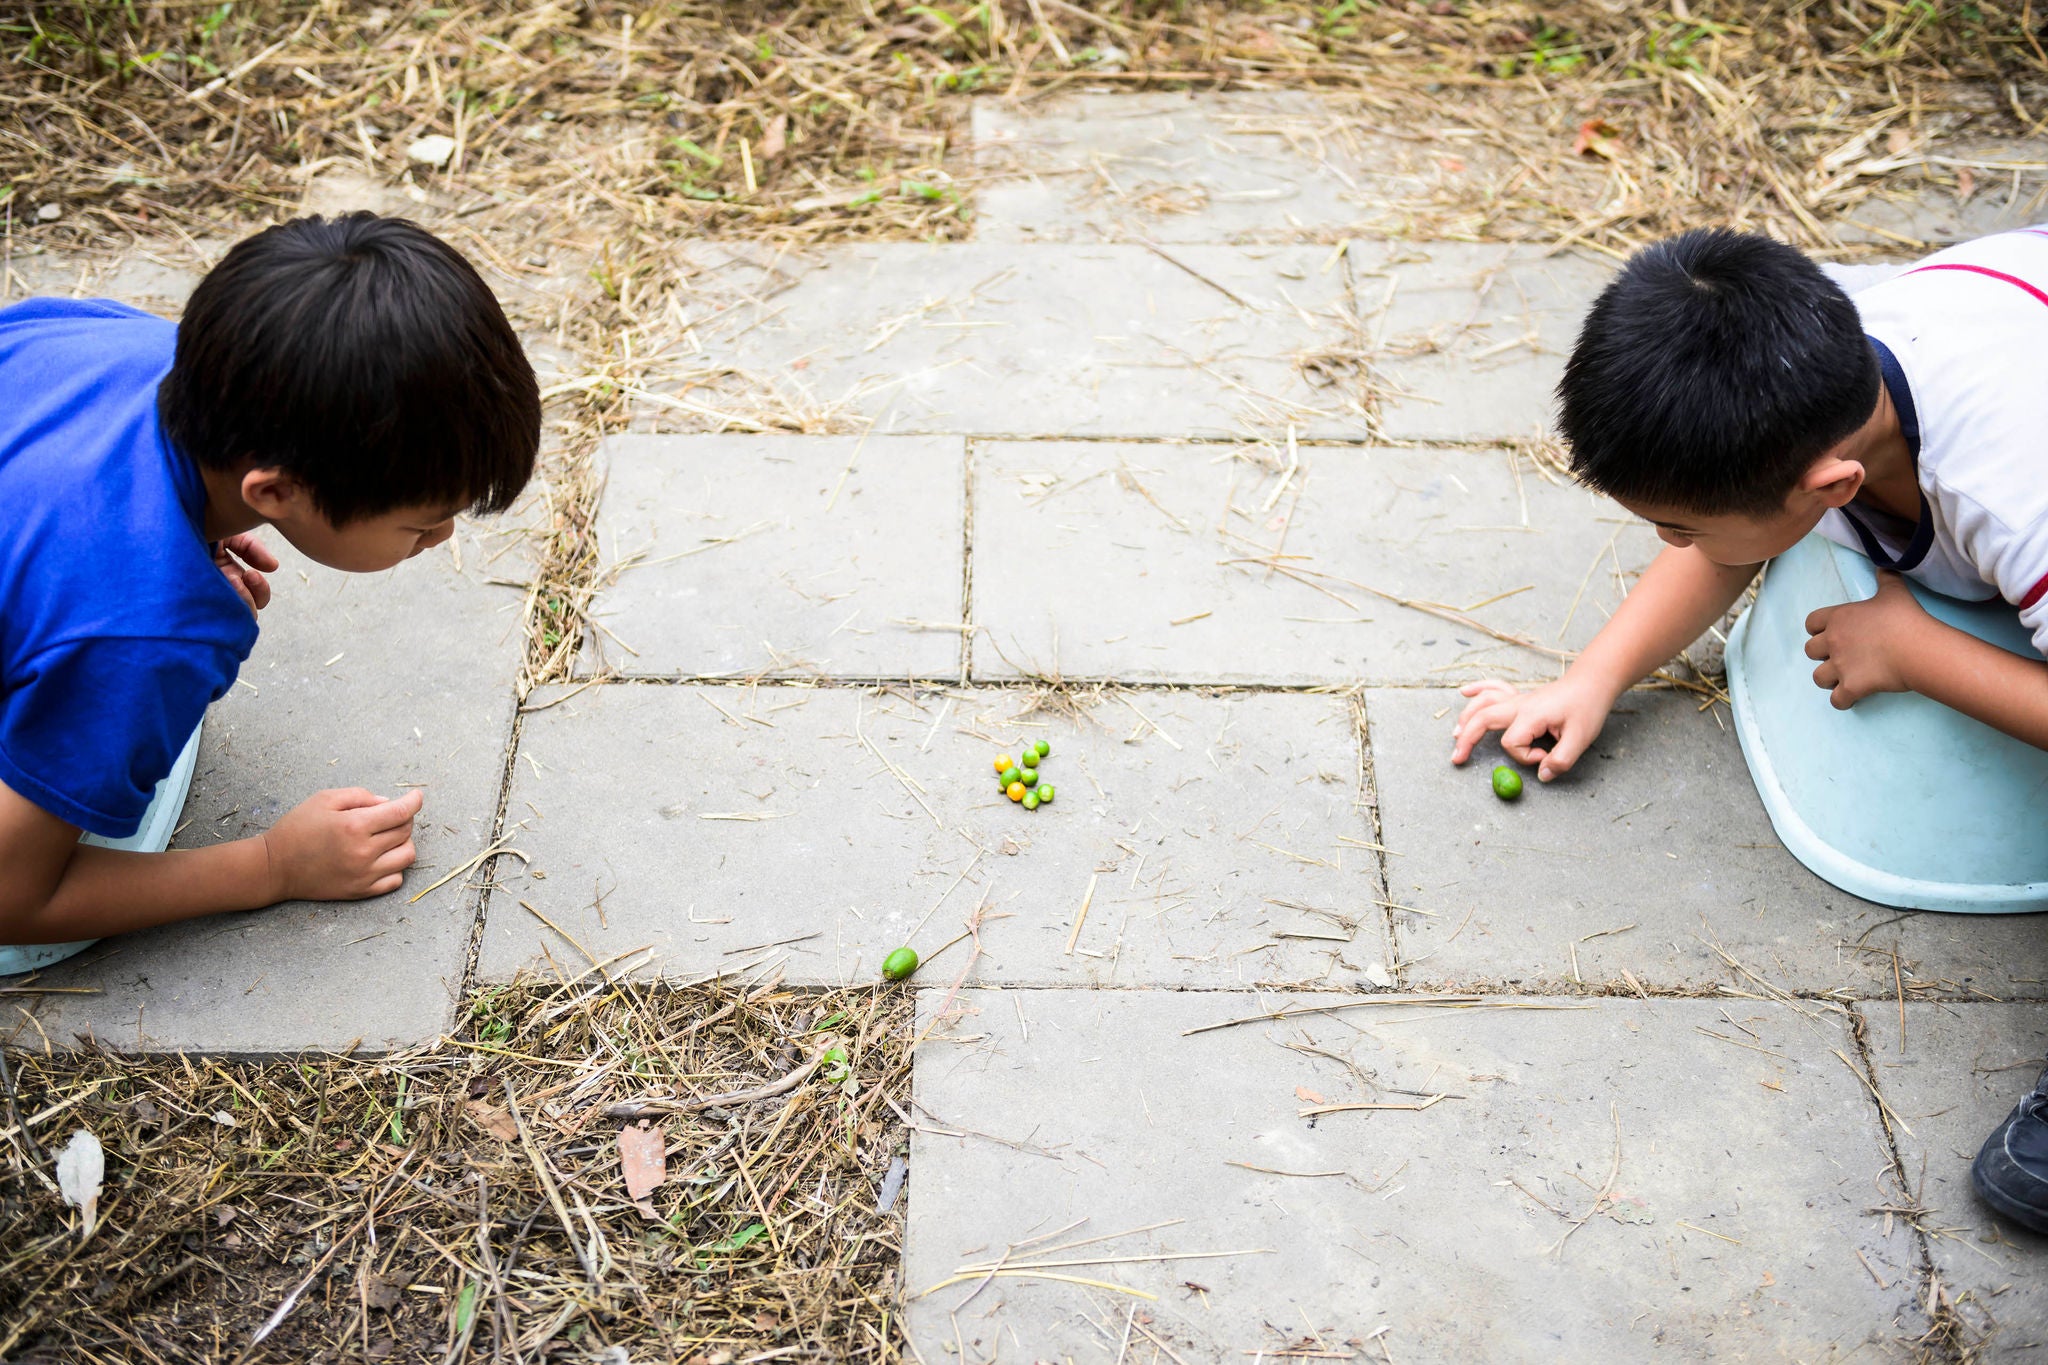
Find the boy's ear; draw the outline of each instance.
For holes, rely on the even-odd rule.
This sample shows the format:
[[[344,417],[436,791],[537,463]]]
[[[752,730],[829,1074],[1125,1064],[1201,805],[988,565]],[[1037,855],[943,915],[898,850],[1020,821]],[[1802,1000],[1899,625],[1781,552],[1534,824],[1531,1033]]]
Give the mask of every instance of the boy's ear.
[[[1841,508],[1855,498],[1865,482],[1865,470],[1861,463],[1828,455],[1817,460],[1802,477],[1797,487],[1800,492],[1815,495],[1827,508]]]
[[[254,512],[268,522],[288,520],[303,513],[310,502],[308,491],[290,473],[279,467],[257,467],[247,470],[241,477],[239,490],[244,503]]]

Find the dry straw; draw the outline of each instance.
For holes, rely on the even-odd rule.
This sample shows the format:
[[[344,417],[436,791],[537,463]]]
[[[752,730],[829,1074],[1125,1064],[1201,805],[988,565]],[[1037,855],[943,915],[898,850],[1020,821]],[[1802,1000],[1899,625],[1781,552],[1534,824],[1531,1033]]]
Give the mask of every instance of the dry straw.
[[[907,1094],[907,992],[671,989],[588,980],[480,991],[456,1038],[380,1059],[325,1056],[270,1062],[133,1058],[102,1050],[13,1052],[7,1121],[7,1165],[0,1172],[0,1359],[116,1362],[544,1360],[566,1345],[587,1358],[616,1346],[636,1360],[729,1360],[769,1350],[804,1359],[895,1361],[901,1201],[878,1213],[877,1191],[908,1136],[884,1097]],[[81,1240],[77,1214],[33,1175],[44,1154],[81,1126],[101,1137],[110,1159],[98,1230]],[[655,1220],[636,1209],[621,1170],[618,1109],[637,1105],[664,1143],[666,1179],[650,1193]],[[848,1052],[850,1072],[817,1060],[833,1045]]]

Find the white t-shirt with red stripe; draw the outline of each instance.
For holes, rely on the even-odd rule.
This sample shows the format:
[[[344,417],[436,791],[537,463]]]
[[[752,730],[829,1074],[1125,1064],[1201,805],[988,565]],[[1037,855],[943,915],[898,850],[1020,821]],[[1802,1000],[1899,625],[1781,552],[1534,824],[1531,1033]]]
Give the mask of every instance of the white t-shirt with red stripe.
[[[1929,589],[1966,600],[1999,597],[2016,606],[2038,649],[2048,657],[2048,228],[2033,228],[1984,238],[1936,253],[1905,271],[1853,294],[1866,332],[1877,344],[1910,445],[1917,435],[1917,469],[1924,500],[1921,528],[1857,506],[1827,513],[1818,529],[1829,539],[1888,561]]]

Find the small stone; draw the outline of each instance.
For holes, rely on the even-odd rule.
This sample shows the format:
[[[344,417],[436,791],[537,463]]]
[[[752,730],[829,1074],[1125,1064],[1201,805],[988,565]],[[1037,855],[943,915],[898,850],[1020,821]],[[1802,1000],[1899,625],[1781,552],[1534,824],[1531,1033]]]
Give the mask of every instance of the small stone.
[[[37,221],[47,223],[54,222],[62,218],[62,209],[58,204],[48,203],[40,206],[36,213]]]
[[[428,134],[413,141],[407,149],[408,159],[414,163],[439,168],[446,165],[455,152],[456,144],[453,138],[443,134]]]

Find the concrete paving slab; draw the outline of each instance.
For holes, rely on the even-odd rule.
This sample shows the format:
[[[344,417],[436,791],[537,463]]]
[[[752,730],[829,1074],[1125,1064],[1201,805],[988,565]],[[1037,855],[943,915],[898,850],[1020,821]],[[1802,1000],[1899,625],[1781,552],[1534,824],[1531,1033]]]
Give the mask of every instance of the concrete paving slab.
[[[1917,255],[1984,235],[2048,221],[2048,139],[1955,140],[1940,148],[1938,162],[1923,163],[1918,169],[1919,184],[1907,183],[1887,193],[1877,194],[1849,209],[1834,229],[1845,242],[1871,243]],[[1910,158],[1920,153],[1907,147],[1898,154]]]
[[[1488,774],[1504,758],[1490,741],[1461,769],[1448,764],[1452,726],[1464,699],[1449,691],[1385,691],[1365,700],[1393,899],[1433,913],[1396,913],[1396,936],[1412,982],[1463,986],[1486,982],[1525,988],[1622,983],[1625,970],[1649,988],[1681,989],[1744,980],[1711,945],[1715,943],[1764,979],[1790,990],[1892,995],[1896,951],[1900,978],[1911,990],[1953,994],[2040,995],[2048,975],[2048,925],[2039,916],[1921,914],[1874,905],[1835,889],[1806,871],[1778,842],[1757,797],[1725,710],[1709,716],[1689,694],[1631,693],[1576,771],[1546,788],[1530,778],[1520,801],[1505,803],[1492,796]]]
[[[175,318],[203,273],[186,263],[136,253],[114,257],[58,252],[17,253],[8,259],[6,271],[0,273],[0,307],[28,297],[105,298]],[[209,253],[208,265],[226,248],[206,242],[200,248]]]
[[[1551,645],[1583,643],[1618,601],[1617,574],[1637,572],[1655,554],[1655,535],[1605,503],[1505,453],[1241,445],[1233,447],[1041,442],[978,444],[974,458],[975,543],[971,614],[983,631],[971,644],[973,675],[986,680],[1033,676],[1273,684],[1437,682],[1502,673],[1548,678],[1555,663],[1459,623],[1373,595],[1366,586],[1410,600],[1467,609],[1486,626]],[[1264,557],[1285,554],[1275,572]]]
[[[779,392],[802,396],[824,418],[874,417],[878,433],[961,433],[991,435],[1237,436],[1286,428],[1355,439],[1366,429],[1357,393],[1304,379],[1300,358],[1354,345],[1343,269],[1323,247],[1175,246],[1165,255],[1141,245],[879,243],[832,248],[805,259],[727,271],[719,287],[755,296],[705,316],[695,333],[706,348],[704,367],[746,370]]]
[[[569,969],[651,945],[632,965],[678,979],[775,963],[796,984],[872,980],[884,955],[907,941],[930,957],[986,902],[975,981],[1224,988],[1277,982],[1348,987],[1385,955],[1378,872],[1359,798],[1355,721],[1348,700],[1324,696],[1152,694],[1103,698],[1078,720],[1037,712],[1022,691],[871,695],[866,689],[607,685],[535,693],[525,722],[507,816],[530,865],[500,872],[487,919],[479,970],[495,980],[552,958]],[[1058,789],[1054,804],[1031,813],[999,795],[992,760],[1030,737],[1047,737],[1053,750],[1042,772]],[[967,967],[968,943],[930,961],[926,977],[952,979]],[[578,941],[567,946],[522,900]]]
[[[592,616],[600,625],[582,662],[587,673],[609,668],[630,676],[823,676],[861,678],[957,678],[961,670],[966,451],[958,437],[624,436],[607,442],[597,528],[608,584],[595,599]]]
[[[1555,389],[1585,312],[1614,271],[1614,262],[1569,254],[1546,256],[1540,249],[1489,244],[1432,242],[1407,244],[1387,264],[1358,263],[1355,289],[1377,366],[1393,391],[1380,399],[1379,430],[1390,439],[1425,441],[1481,441],[1539,437],[1551,429]]]
[[[974,204],[977,237],[987,241],[1087,241],[1236,242],[1311,239],[1335,241],[1346,235],[1420,236],[1417,223],[1502,177],[1509,160],[1468,140],[1446,140],[1440,130],[1405,135],[1372,129],[1356,102],[1301,91],[1081,93],[1023,104],[991,98],[973,102],[973,132],[978,170],[993,179],[977,191]]]
[[[36,1025],[59,1043],[87,1032],[114,1046],[213,1052],[282,1052],[360,1044],[373,1050],[429,1039],[448,1024],[474,921],[476,894],[461,877],[413,902],[411,897],[488,846],[500,790],[521,642],[519,592],[482,581],[517,574],[517,553],[486,563],[505,548],[503,526],[462,527],[461,566],[445,546],[375,578],[322,569],[268,537],[284,562],[260,640],[237,685],[210,713],[178,847],[256,835],[317,790],[360,785],[390,796],[416,784],[427,792],[415,834],[421,862],[400,892],[362,903],[287,903],[268,911],[200,920],[114,939],[44,973],[39,985],[97,987],[101,995],[36,997]]]
[[[927,1042],[919,1057],[905,1254],[909,1330],[924,1359],[1000,1359],[1151,1360],[1155,1339],[1189,1365],[1320,1351],[1353,1359],[1525,1361],[1885,1358],[1913,1323],[1919,1245],[1905,1225],[1868,1214],[1891,1163],[1864,1083],[1831,1050],[1854,1051],[1844,1024],[1761,1003],[1703,1001],[1606,999],[1455,1011],[1382,1006],[1185,1036],[1184,1030],[1305,1002],[1299,997],[1140,992],[966,991],[955,1042]],[[923,1292],[1009,1249],[1010,1265],[1125,1285],[1156,1300],[1019,1275]],[[1329,1103],[1417,1104],[1454,1094],[1423,1111],[1300,1113]],[[945,992],[923,992],[927,1018]]]
[[[1902,1049],[1899,1014],[1892,1004],[1874,1002],[1858,1007],[1868,1022],[1866,1036],[1879,1086],[1904,1125],[1894,1136],[1913,1189],[1928,1212],[1921,1222],[1934,1233],[1928,1242],[1936,1273],[1981,1351],[1980,1360],[2037,1360],[2048,1347],[2048,1240],[1995,1216],[1973,1196],[1969,1169],[1982,1143],[2032,1087],[2048,1059],[2048,1006],[2036,1003],[1906,1004]]]

